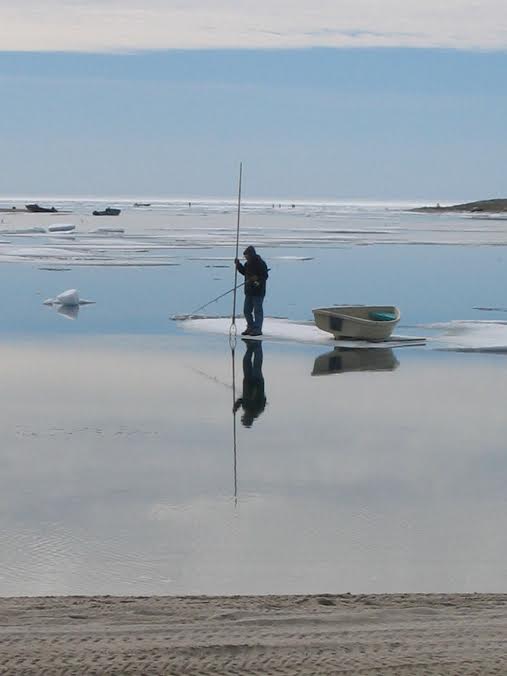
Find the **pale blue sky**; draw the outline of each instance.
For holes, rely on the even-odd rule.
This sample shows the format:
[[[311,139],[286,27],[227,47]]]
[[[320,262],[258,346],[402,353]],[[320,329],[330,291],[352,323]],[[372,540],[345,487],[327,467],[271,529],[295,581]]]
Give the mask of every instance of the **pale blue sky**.
[[[507,120],[507,53],[409,48],[360,49],[234,50],[168,50],[132,54],[0,53],[0,85],[2,93],[0,112],[0,195],[28,195],[234,196],[238,161],[244,161],[248,197],[410,199],[469,199],[506,196]]]

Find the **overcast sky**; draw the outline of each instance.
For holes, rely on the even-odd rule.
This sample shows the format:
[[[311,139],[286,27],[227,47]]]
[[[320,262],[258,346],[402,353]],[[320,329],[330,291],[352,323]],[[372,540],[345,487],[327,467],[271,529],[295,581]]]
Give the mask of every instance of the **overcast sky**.
[[[343,47],[396,46],[500,49],[507,47],[507,7],[504,0],[371,0],[231,0],[66,0],[0,0],[0,45],[2,50],[47,51],[102,51],[139,49],[268,48],[291,48],[317,46]]]
[[[59,194],[232,196],[238,162],[243,159],[251,197],[452,199],[504,195],[507,105],[507,4],[502,0],[323,0],[317,4],[308,0],[163,1],[159,0],[49,0],[45,2],[0,0],[0,85],[3,97],[0,112],[0,194],[44,195]]]

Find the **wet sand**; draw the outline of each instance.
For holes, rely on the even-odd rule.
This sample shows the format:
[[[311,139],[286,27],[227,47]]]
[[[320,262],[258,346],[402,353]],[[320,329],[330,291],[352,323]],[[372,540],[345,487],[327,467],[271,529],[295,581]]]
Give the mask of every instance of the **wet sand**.
[[[507,673],[507,595],[410,595],[210,597],[30,597],[0,599],[0,674],[221,674],[308,674],[479,675]]]

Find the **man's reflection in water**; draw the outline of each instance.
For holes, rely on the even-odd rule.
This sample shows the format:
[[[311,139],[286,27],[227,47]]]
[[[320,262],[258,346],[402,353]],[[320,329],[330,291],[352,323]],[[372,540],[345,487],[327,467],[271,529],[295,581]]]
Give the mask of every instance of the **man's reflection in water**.
[[[263,355],[262,341],[244,339],[246,346],[246,351],[243,360],[243,395],[235,402],[234,413],[241,407],[243,408],[243,414],[241,420],[245,427],[250,428],[256,418],[258,418],[265,409],[266,402],[264,378],[262,373]]]

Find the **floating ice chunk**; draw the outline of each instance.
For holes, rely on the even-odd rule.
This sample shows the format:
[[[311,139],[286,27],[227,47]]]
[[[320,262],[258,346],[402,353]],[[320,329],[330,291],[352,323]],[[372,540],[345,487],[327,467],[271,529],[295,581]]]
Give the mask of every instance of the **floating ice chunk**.
[[[66,233],[64,232],[69,232],[74,231],[76,226],[72,224],[54,224],[48,226],[48,232],[55,233],[55,232],[59,232]]]
[[[65,291],[56,296],[55,304],[59,304],[67,306],[79,306],[80,302],[78,291],[75,289],[72,289]]]
[[[91,304],[95,301],[80,299],[78,291],[75,289],[69,289],[59,294],[53,299],[47,299],[42,303],[45,305],[59,306],[72,307],[77,307],[81,305]]]
[[[426,328],[437,329],[445,329],[442,334],[432,337],[431,341],[437,348],[455,351],[472,352],[492,352],[503,353],[507,352],[507,322],[480,320],[454,320],[450,322],[427,325]]]

